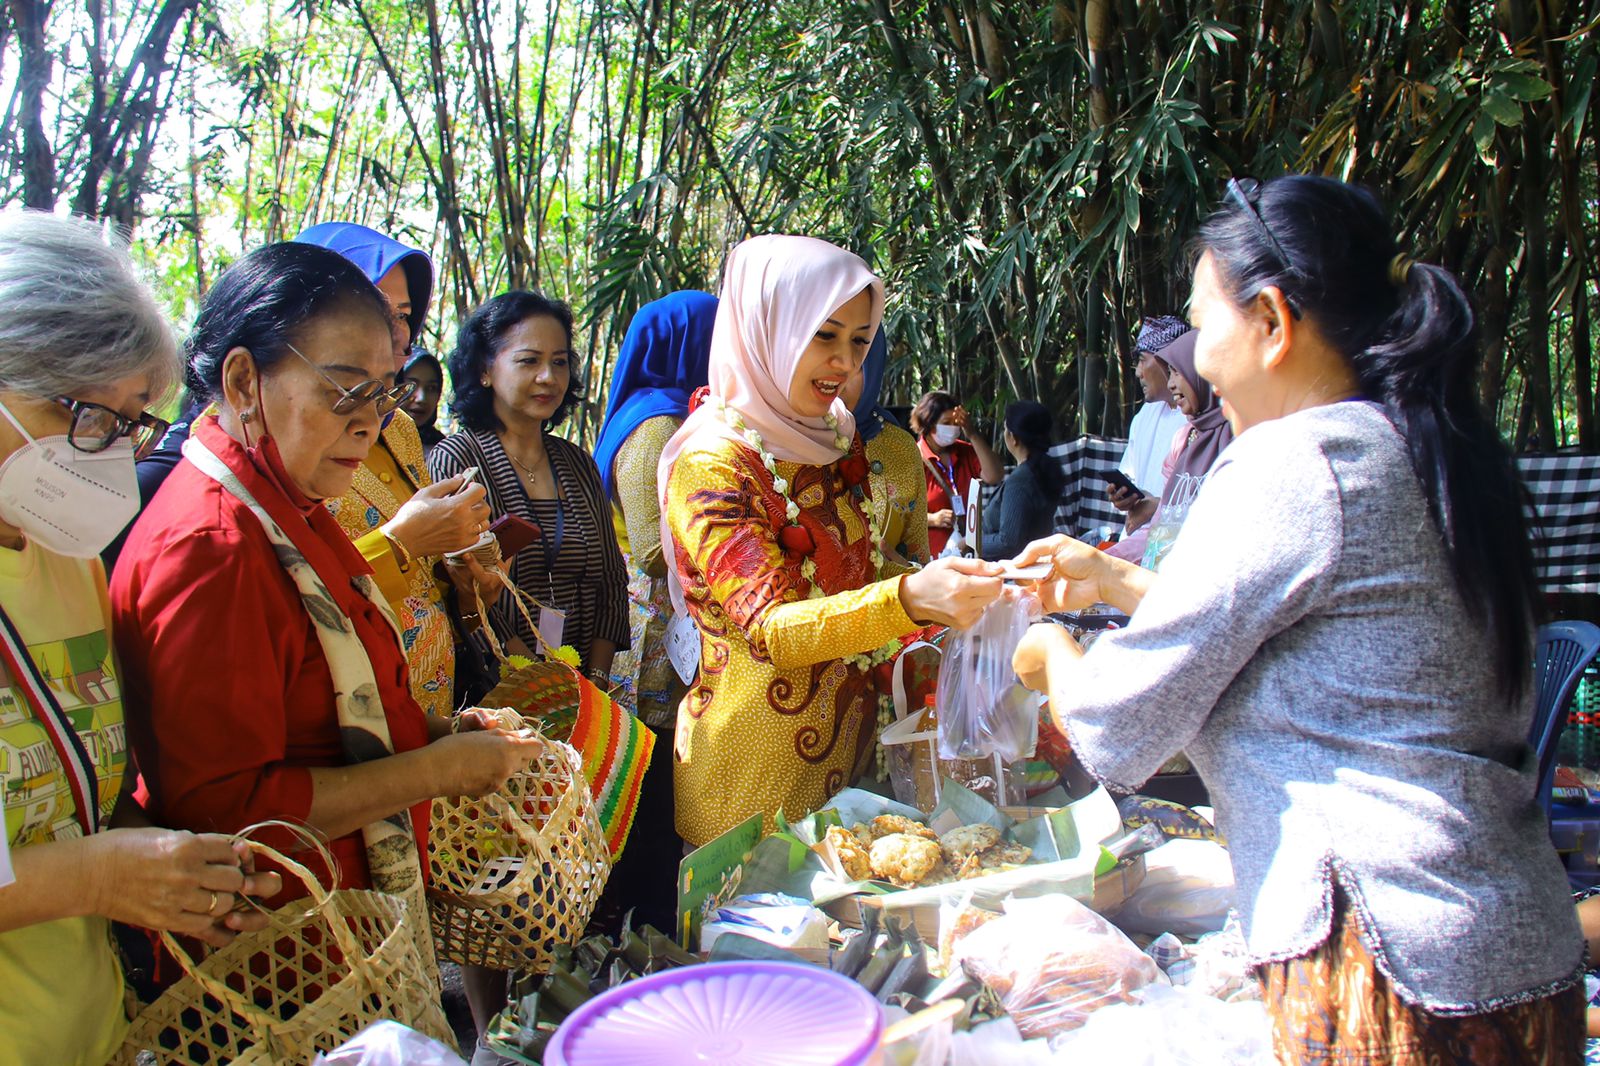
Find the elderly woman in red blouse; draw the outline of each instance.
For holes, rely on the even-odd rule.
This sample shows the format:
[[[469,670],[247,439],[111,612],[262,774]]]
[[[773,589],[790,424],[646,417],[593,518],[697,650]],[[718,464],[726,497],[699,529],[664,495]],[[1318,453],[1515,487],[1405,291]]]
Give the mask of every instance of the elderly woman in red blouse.
[[[436,796],[490,792],[535,756],[539,742],[491,727],[482,713],[467,712],[454,735],[447,720],[426,717],[411,695],[395,621],[366,564],[323,503],[343,496],[379,432],[381,418],[405,399],[406,387],[396,387],[388,308],[376,287],[342,256],[318,247],[284,242],[248,254],[218,280],[202,307],[189,343],[189,384],[216,402],[196,420],[182,460],[141,517],[124,548],[111,592],[119,649],[124,659],[130,736],[148,789],[147,807],[163,825],[227,832],[270,818],[303,823],[331,841],[340,885],[407,893],[421,885],[430,799]]]

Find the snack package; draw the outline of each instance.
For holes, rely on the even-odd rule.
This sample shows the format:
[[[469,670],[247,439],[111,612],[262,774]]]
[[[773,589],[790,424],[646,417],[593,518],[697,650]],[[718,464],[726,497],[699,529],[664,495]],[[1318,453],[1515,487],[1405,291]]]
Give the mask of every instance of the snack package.
[[[1167,980],[1155,963],[1123,934],[1098,914],[1065,894],[1007,900],[1005,915],[977,928],[954,945],[951,961],[995,992],[1025,1038],[1048,1037],[1080,1027],[1094,1011],[1111,1004],[1133,1002],[1135,990]]]

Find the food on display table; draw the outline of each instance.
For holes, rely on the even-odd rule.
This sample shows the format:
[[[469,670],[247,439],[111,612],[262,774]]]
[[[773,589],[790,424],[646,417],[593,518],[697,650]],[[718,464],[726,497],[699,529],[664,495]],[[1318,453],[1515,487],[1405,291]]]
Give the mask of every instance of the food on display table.
[[[868,880],[874,875],[869,850],[872,842],[870,837],[863,843],[861,836],[839,826],[831,826],[826,830],[825,839],[831,845],[849,880]]]
[[[884,814],[873,818],[870,831],[874,839],[893,834],[904,834],[932,840],[937,838],[937,834],[925,824],[904,816],[893,814]]]
[[[875,816],[870,824],[857,822],[847,831],[841,826],[828,827],[824,840],[831,845],[846,878],[853,881],[874,879],[887,881],[901,888],[944,884],[976,878],[1027,863],[1032,857],[1031,848],[1004,840],[1000,830],[989,824],[964,825],[939,836],[927,824],[899,814]]]
[[[902,887],[908,887],[922,882],[941,864],[941,849],[935,840],[903,833],[892,833],[874,840],[870,853],[872,873]]]

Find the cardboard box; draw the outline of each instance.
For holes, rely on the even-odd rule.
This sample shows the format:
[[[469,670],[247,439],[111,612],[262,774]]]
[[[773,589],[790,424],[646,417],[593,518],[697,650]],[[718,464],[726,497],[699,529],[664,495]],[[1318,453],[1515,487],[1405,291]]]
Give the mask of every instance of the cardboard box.
[[[698,951],[700,932],[705,916],[727,901],[743,893],[743,871],[762,836],[762,816],[757,814],[691,853],[680,863],[678,886],[678,920],[676,934],[680,945],[689,951]]]

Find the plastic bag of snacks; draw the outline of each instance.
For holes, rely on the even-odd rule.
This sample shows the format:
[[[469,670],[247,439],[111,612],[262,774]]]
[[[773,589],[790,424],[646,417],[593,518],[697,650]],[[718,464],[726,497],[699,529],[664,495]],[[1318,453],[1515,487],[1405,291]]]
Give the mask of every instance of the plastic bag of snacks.
[[[995,992],[1025,1038],[1048,1037],[1078,1028],[1097,1010],[1108,1005],[1133,1002],[1135,990],[1166,980],[1154,961],[1100,915],[1065,894],[1007,900],[1005,915],[980,926],[953,945],[952,962]]]

